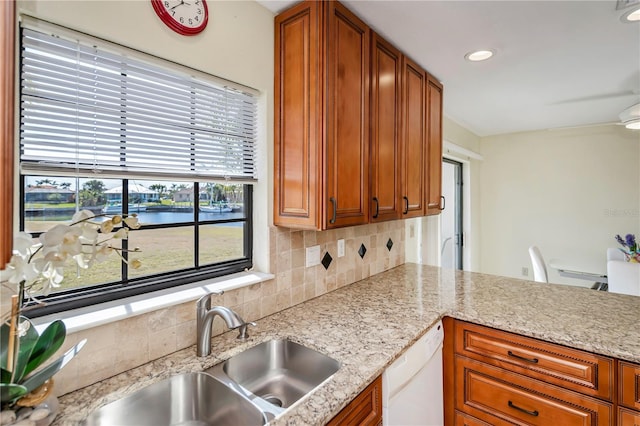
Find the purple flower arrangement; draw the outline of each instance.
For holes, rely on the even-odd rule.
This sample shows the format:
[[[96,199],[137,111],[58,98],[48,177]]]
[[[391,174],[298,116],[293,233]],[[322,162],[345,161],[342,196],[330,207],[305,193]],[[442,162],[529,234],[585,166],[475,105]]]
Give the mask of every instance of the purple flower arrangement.
[[[640,245],[636,241],[635,235],[631,234],[627,234],[624,239],[620,235],[616,235],[615,238],[618,243],[624,247],[619,249],[625,254],[627,261],[640,263]]]

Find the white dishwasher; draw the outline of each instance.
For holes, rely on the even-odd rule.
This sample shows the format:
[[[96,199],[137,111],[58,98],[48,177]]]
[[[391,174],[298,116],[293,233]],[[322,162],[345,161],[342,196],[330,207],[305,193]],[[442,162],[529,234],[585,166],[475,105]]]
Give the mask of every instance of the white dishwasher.
[[[439,320],[431,329],[406,351],[390,366],[383,372],[383,426],[440,426],[444,425],[443,406],[443,386],[442,345],[444,337],[443,323]]]

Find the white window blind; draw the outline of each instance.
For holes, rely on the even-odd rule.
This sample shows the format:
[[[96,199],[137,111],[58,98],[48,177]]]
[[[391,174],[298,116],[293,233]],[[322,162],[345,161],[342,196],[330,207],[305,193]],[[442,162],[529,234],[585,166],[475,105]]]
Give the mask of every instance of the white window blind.
[[[213,78],[209,81],[197,72],[189,73],[187,68],[173,65],[165,67],[159,66],[156,58],[145,61],[139,52],[132,55],[104,48],[92,39],[88,42],[81,37],[76,40],[58,36],[24,27],[22,31],[21,100],[21,171],[26,174],[85,174],[98,171],[103,177],[170,178],[184,180],[213,180],[220,179],[249,182],[256,179],[255,160],[257,100],[255,94]]]

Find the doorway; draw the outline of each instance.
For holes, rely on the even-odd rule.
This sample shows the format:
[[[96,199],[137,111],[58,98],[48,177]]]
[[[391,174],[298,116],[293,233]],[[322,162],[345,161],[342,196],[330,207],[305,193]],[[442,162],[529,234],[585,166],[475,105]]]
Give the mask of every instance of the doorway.
[[[463,221],[463,190],[463,167],[462,163],[446,158],[444,158],[442,166],[442,193],[445,198],[445,207],[441,214],[441,239],[440,243],[441,259],[441,267],[451,269],[463,270],[463,248],[464,244]]]

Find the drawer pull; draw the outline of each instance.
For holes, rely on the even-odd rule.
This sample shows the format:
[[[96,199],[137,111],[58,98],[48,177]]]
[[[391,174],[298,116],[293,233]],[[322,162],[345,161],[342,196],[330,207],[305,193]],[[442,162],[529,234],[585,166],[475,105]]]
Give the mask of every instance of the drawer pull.
[[[510,351],[508,351],[508,355],[514,358],[515,358],[528,362],[533,363],[537,363],[540,361],[536,358],[529,358],[518,355]]]
[[[509,400],[508,402],[508,406],[511,408],[515,409],[532,416],[538,416],[539,414],[540,413],[536,410],[532,411],[519,407],[512,403],[513,402]]]

